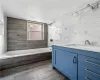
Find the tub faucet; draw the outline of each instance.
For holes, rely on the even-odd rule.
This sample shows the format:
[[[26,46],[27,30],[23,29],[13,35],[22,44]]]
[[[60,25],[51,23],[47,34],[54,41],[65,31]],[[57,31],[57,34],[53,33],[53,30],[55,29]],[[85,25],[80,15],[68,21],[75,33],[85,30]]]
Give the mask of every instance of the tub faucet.
[[[90,41],[89,40],[85,40],[85,45],[91,45]]]

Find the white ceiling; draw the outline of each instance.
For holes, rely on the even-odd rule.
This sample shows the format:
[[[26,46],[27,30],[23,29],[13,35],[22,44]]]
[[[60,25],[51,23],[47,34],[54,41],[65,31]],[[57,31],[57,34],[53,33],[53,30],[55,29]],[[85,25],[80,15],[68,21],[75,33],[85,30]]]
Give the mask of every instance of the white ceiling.
[[[85,2],[86,1],[88,0],[0,0],[1,1],[0,3],[2,3],[3,8],[7,16],[12,17],[23,19],[32,20],[44,22],[47,22],[55,20],[55,19],[64,14],[68,11],[74,7],[76,7]]]

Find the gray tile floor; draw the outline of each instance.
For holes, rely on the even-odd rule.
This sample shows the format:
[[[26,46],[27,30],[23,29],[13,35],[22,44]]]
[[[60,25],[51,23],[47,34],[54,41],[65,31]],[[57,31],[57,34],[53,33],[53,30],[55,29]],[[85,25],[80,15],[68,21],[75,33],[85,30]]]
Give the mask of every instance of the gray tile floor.
[[[57,71],[53,69],[52,70],[51,60],[46,60],[48,61],[43,61],[38,63],[26,65],[11,69],[7,70],[1,73],[4,74],[5,74],[5,76],[1,78],[0,79],[1,80],[67,80],[62,74]]]

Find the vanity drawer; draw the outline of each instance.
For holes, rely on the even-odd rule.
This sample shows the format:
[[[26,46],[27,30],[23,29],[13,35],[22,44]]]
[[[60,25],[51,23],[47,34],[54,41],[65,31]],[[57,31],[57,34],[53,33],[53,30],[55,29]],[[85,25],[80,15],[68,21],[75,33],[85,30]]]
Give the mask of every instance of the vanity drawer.
[[[85,63],[85,70],[88,69],[93,71],[94,72],[95,72],[100,75],[100,60],[98,59],[87,57],[86,56]]]
[[[85,78],[87,80],[100,80],[100,60],[98,59],[87,57],[86,56],[85,63],[85,75],[86,73]]]
[[[86,69],[85,72],[85,80],[100,80],[100,75],[97,73],[88,69]]]
[[[78,80],[100,80],[100,59],[92,58],[87,56],[79,55],[78,58]]]

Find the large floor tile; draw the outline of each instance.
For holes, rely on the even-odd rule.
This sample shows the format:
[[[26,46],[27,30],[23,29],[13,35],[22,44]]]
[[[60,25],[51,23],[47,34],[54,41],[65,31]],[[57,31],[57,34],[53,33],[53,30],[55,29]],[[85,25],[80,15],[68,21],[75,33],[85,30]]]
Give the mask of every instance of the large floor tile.
[[[3,72],[8,73],[9,70],[9,74],[11,72],[12,73],[14,74],[10,74],[2,78],[0,78],[0,80],[67,80],[67,78],[65,78],[62,74],[57,71],[58,70],[52,69],[52,67],[51,60],[46,60],[48,61],[43,61],[38,63],[26,65],[15,68],[13,68],[5,71]]]

